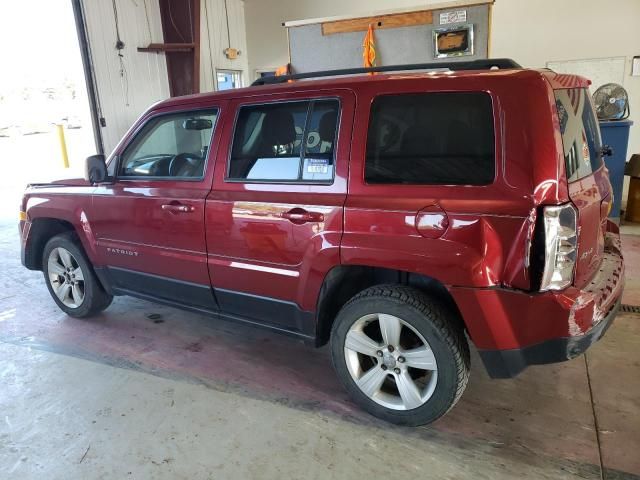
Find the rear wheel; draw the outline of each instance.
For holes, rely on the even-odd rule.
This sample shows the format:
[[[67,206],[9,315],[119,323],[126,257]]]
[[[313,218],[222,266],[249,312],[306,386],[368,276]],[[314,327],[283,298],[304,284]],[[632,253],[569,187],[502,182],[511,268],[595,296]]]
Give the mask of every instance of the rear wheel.
[[[331,345],[334,366],[343,384],[357,403],[370,413],[385,420],[401,425],[420,425],[433,422],[452,408],[463,393],[469,377],[469,348],[455,316],[436,301],[417,289],[404,286],[376,286],[363,291],[348,302],[339,313],[333,326]]]
[[[76,242],[73,234],[62,234],[52,238],[45,246],[43,254],[43,271],[47,286],[52,297],[59,307],[70,316],[79,317],[88,317],[94,315],[107,308],[114,297],[106,293],[98,281],[88,260],[82,249]]]

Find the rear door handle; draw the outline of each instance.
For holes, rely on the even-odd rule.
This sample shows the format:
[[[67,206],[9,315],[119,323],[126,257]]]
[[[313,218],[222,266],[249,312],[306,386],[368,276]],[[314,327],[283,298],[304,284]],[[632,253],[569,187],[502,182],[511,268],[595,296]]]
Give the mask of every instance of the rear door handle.
[[[317,212],[309,212],[302,208],[297,207],[281,214],[281,217],[286,219],[290,221],[295,224],[300,225],[306,223],[316,222],[320,222],[324,221],[324,214]]]
[[[178,204],[164,204],[161,206],[162,210],[168,211],[172,213],[189,213],[194,211],[195,209],[194,207],[190,205]]]

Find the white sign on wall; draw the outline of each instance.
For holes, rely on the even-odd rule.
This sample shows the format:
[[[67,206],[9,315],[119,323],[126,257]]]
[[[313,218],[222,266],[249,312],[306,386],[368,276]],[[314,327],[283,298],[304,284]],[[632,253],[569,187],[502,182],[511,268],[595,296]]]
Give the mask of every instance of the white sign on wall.
[[[439,21],[440,25],[456,23],[466,22],[467,18],[467,10],[456,10],[454,11],[441,12],[439,15]]]
[[[547,62],[547,67],[557,73],[562,73],[580,75],[585,77],[592,81],[590,88],[591,93],[594,93],[597,88],[607,83],[616,83],[624,86],[626,57],[608,57],[606,58],[586,59],[563,61],[553,61]]]

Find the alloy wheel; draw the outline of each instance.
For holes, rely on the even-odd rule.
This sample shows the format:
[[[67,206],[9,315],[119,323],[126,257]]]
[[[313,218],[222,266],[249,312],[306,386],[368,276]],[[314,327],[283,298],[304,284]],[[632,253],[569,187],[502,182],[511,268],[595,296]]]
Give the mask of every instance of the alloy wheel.
[[[411,410],[419,407],[428,401],[435,390],[437,382],[437,363],[433,352],[428,342],[419,332],[403,319],[388,314],[376,313],[366,315],[355,321],[346,335],[344,350],[347,367],[352,378],[360,390],[372,400],[385,407],[396,410]]]
[[[58,247],[51,250],[48,258],[47,267],[48,278],[53,291],[59,300],[66,306],[70,308],[78,308],[84,300],[85,294],[85,289],[84,274],[75,257],[66,249],[62,247]]]

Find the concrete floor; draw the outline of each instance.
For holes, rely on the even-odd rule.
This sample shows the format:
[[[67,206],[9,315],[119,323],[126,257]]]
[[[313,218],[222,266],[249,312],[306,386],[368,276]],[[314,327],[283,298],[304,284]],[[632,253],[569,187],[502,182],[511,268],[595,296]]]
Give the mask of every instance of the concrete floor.
[[[531,368],[514,380],[490,381],[475,355],[472,359],[472,375],[468,389],[456,408],[430,428],[402,428],[382,423],[355,408],[339,385],[331,368],[327,349],[314,350],[286,337],[121,296],[101,317],[83,321],[64,316],[50,299],[40,272],[28,272],[20,266],[15,220],[0,220],[0,477],[25,479],[178,478],[199,479],[367,478],[510,479],[640,479],[640,315],[621,314],[603,340],[582,357],[563,364]],[[630,279],[624,302],[640,305],[640,236],[624,236]],[[157,320],[147,318],[152,312],[161,315]]]

